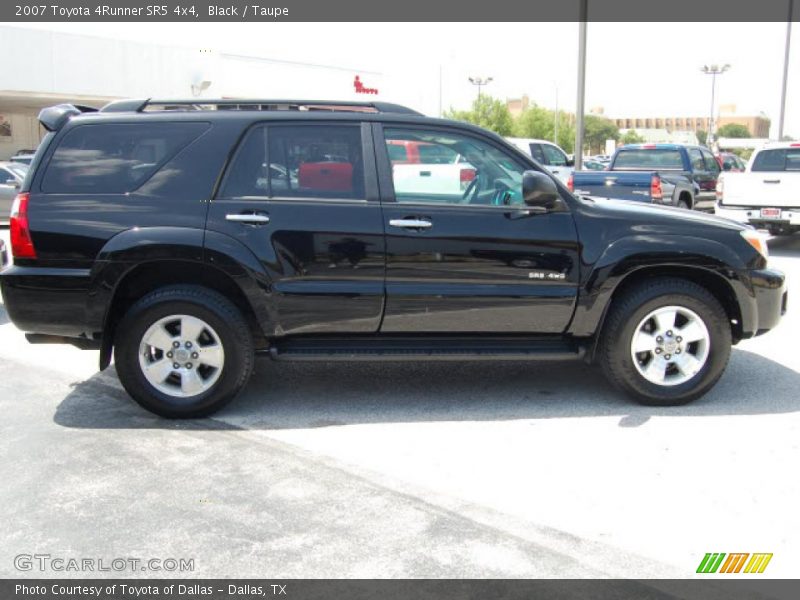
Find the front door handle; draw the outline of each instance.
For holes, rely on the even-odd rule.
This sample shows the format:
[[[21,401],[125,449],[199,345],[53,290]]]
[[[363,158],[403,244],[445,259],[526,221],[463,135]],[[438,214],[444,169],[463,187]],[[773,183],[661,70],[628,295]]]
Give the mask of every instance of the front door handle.
[[[779,179],[764,179],[763,182],[769,184],[779,184],[781,180]]]
[[[405,218],[403,219],[391,219],[389,222],[390,226],[394,227],[412,229],[427,229],[432,227],[432,223],[427,220],[415,218]]]
[[[264,214],[248,213],[234,213],[226,215],[226,220],[236,222],[250,224],[266,224],[270,222],[269,216]]]

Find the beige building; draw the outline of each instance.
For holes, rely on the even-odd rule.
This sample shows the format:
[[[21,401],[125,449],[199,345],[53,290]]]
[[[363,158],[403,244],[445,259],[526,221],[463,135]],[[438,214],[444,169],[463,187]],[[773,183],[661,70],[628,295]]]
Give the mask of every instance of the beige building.
[[[612,119],[619,129],[664,129],[670,132],[675,131],[709,131],[709,116],[657,116],[655,117],[626,117]],[[731,104],[720,106],[719,114],[714,127],[715,131],[725,124],[739,124],[747,128],[751,136],[755,138],[768,138],[771,120],[762,113],[757,115],[740,115],[736,113],[736,105]]]

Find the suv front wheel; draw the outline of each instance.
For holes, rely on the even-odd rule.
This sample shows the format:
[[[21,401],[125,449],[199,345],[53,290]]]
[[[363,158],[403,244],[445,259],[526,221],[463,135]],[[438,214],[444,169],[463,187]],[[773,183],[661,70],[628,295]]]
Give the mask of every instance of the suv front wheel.
[[[645,405],[662,406],[685,404],[705,394],[720,378],[728,362],[732,343],[731,326],[724,308],[708,290],[690,281],[671,278],[664,278],[650,281],[627,290],[611,307],[600,343],[600,362],[607,377],[615,385]]]
[[[127,312],[117,327],[115,341],[115,363],[118,375],[125,389],[142,406],[153,413],[170,418],[190,418],[206,416],[220,409],[237,395],[246,384],[253,370],[254,354],[252,337],[246,321],[239,310],[220,294],[199,286],[182,285],[160,288],[139,299]]]

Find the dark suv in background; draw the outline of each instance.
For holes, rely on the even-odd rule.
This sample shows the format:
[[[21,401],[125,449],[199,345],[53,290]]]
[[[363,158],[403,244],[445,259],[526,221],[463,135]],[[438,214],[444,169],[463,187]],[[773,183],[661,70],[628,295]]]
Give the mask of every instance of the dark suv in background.
[[[596,202],[573,195],[540,165],[496,135],[467,124],[425,117],[405,107],[380,103],[309,102],[285,100],[195,101],[116,101],[97,111],[65,104],[41,111],[40,122],[48,130],[16,199],[11,218],[13,265],[0,273],[3,295],[10,318],[34,342],[64,342],[100,350],[100,369],[108,367],[113,352],[119,378],[134,399],[149,410],[168,417],[204,416],[220,408],[247,384],[257,352],[278,360],[446,360],[598,360],[611,381],[643,403],[662,405],[686,403],[711,389],[727,365],[731,344],[774,328],[786,306],[784,275],[767,267],[767,244],[754,230],[727,220],[672,208],[621,202]],[[394,165],[386,147],[409,143],[440,147],[436,154],[459,156],[459,164]]]

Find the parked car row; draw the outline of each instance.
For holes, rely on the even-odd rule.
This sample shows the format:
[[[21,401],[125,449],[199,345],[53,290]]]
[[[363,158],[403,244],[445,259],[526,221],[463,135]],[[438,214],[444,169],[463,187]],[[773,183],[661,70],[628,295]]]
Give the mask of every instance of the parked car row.
[[[28,170],[29,166],[21,163],[8,161],[9,162],[0,162],[0,223],[8,222],[11,208],[14,198],[20,188],[26,174]]]

